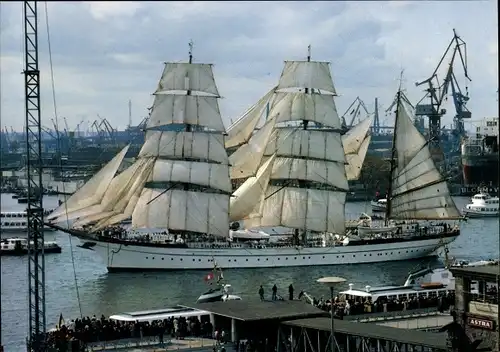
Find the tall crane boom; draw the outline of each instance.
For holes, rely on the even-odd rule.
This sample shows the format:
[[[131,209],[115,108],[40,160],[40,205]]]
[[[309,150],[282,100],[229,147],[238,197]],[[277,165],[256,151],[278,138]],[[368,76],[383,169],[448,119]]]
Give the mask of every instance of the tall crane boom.
[[[441,118],[447,111],[441,108],[451,86],[457,112],[455,120],[463,121],[462,118],[470,118],[470,112],[460,109],[463,113],[458,113],[457,99],[460,99],[457,94],[468,99],[468,97],[462,95],[458,86],[454,72],[454,64],[458,53],[464,73],[466,79],[470,81],[468,74],[466,52],[466,43],[459,37],[453,28],[454,35],[447,48],[434,71],[430,77],[423,81],[416,83],[416,87],[427,83],[426,95],[416,104],[415,116],[428,116],[429,120],[429,138],[431,150],[434,156],[439,155],[442,157],[442,151],[440,150]],[[440,83],[437,74],[447,56],[451,51],[451,57],[445,77],[441,85]],[[422,104],[421,102],[426,98],[430,99],[430,104]],[[465,101],[462,97],[462,108]]]
[[[28,259],[29,320],[28,351],[45,351],[46,314],[45,316],[45,273],[43,219],[43,207],[42,196],[43,192],[42,181],[41,129],[40,90],[40,76],[38,58],[38,22],[37,1],[24,1],[24,42],[25,66],[24,70],[25,84],[25,114],[26,136],[26,163],[28,186],[28,203],[27,212],[28,234]]]

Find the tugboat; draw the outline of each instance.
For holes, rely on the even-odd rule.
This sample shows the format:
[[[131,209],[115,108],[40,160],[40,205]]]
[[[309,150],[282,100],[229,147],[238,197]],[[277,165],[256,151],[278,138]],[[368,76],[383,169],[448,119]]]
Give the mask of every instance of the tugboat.
[[[25,238],[10,238],[6,239],[2,239],[0,242],[0,256],[8,255],[12,255],[17,256],[24,255],[28,254],[28,240]],[[62,249],[56,242],[52,241],[46,241],[44,244],[44,254],[55,253],[61,253]]]
[[[197,303],[204,303],[221,301],[236,300],[241,300],[241,297],[234,295],[230,294],[231,289],[231,285],[224,282],[224,277],[221,269],[217,265],[214,260],[214,267],[212,273],[205,276],[205,280],[209,285],[213,285],[213,280],[217,277],[215,282],[215,286],[208,291],[204,293],[197,299]]]

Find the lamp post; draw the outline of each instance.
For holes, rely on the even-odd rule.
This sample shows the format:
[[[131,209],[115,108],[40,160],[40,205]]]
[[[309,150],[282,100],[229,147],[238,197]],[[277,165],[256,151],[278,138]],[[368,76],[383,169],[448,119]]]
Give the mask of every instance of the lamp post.
[[[331,352],[335,352],[334,330],[334,313],[333,309],[334,293],[334,286],[345,282],[347,280],[346,279],[339,277],[324,277],[319,279],[318,278],[317,282],[329,287],[330,288],[331,298]]]

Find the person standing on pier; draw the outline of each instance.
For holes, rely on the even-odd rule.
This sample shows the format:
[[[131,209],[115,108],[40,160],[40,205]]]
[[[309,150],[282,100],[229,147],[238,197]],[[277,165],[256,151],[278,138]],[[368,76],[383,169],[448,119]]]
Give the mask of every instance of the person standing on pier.
[[[293,300],[294,289],[292,284],[290,284],[288,289],[289,291],[289,300]]]
[[[272,288],[272,300],[277,300],[277,287],[275,283],[274,286]]]
[[[261,285],[258,292],[260,297],[260,300],[263,301],[264,301],[264,290],[262,285]]]

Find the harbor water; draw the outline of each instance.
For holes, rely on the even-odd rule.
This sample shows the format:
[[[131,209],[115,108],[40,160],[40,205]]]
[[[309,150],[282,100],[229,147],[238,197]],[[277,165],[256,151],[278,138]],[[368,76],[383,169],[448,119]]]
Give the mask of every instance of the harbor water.
[[[201,293],[208,288],[204,279],[207,271],[190,271],[139,273],[108,273],[102,260],[95,252],[77,247],[79,240],[59,232],[46,232],[46,239],[55,239],[62,248],[62,253],[46,255],[46,299],[47,329],[54,328],[61,313],[66,320],[84,315],[109,315],[119,312],[158,309],[175,304],[192,304]],[[224,275],[227,282],[231,284],[235,293],[244,299],[255,298],[260,285],[264,286],[265,294],[269,296],[274,283],[278,288],[278,293],[287,297],[288,287],[292,283],[297,293],[303,290],[316,297],[328,296],[327,290],[316,283],[316,279],[323,276],[342,276],[356,286],[403,283],[409,271],[414,270],[424,265],[439,265],[438,259],[412,260],[414,261],[335,266],[253,269],[224,269]],[[2,340],[6,351],[25,351],[25,341],[28,329],[27,257],[7,257],[1,257]],[[498,218],[471,219],[462,224],[462,233],[450,247],[450,254],[458,259],[475,260],[498,258],[499,225]],[[8,194],[2,194],[0,201],[2,211],[22,211],[27,205],[19,203]],[[368,203],[348,203],[346,214],[371,213]],[[45,209],[55,208],[59,199],[55,196],[44,197]],[[468,198],[455,198],[457,207],[461,208],[468,202]],[[3,238],[16,236],[16,233],[2,234]]]

